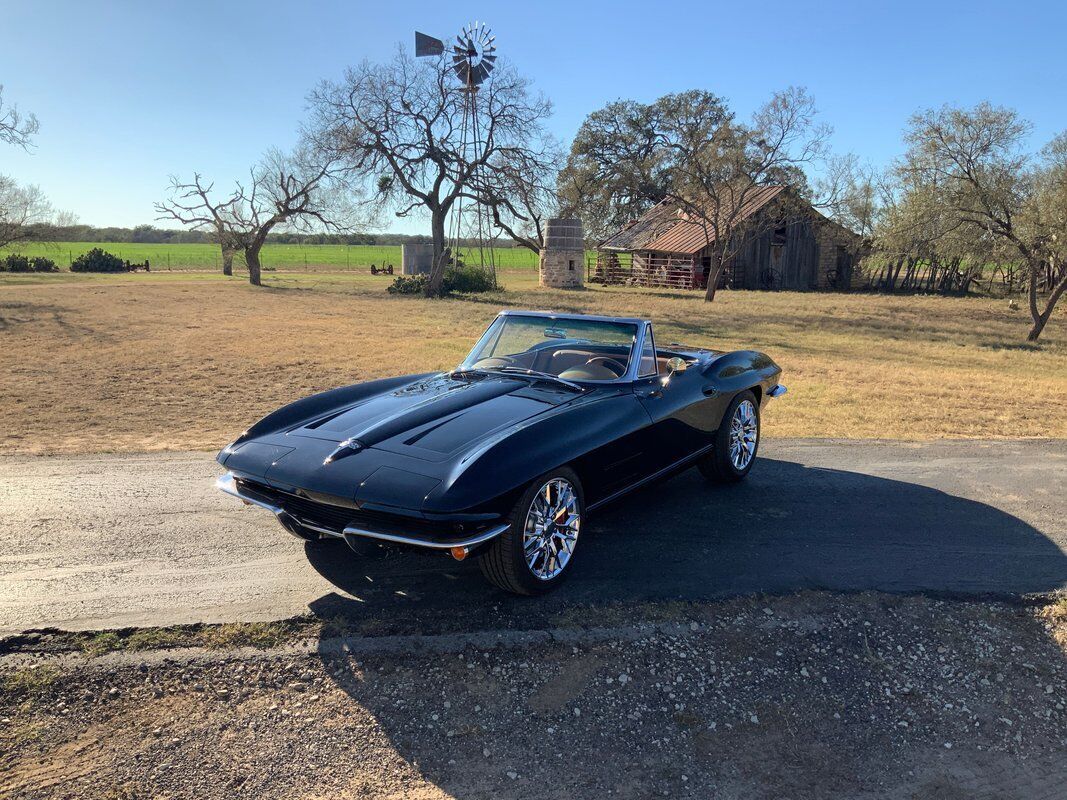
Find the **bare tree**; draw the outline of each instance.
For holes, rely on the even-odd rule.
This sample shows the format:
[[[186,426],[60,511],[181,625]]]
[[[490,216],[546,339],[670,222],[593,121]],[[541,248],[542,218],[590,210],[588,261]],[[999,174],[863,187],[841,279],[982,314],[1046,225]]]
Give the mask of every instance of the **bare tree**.
[[[991,250],[1007,248],[1025,267],[1027,273],[1028,305],[1033,324],[1026,338],[1036,342],[1067,287],[1067,270],[1063,266],[1067,221],[1063,209],[1067,196],[1067,138],[1061,134],[1038,157],[1027,152],[1024,146],[1033,126],[1012,110],[983,103],[969,109],[948,107],[920,112],[912,118],[905,138],[909,148],[898,169],[901,177],[929,194],[936,213],[951,215],[950,229],[960,228],[975,239],[986,238]],[[1041,292],[1048,292],[1042,308]]]
[[[557,212],[559,206],[556,190],[557,177],[563,164],[562,155],[554,143],[548,143],[544,149],[536,152],[531,150],[502,153],[491,169],[478,176],[471,199],[489,208],[495,226],[501,230],[517,244],[539,254],[544,245],[545,221]]]
[[[530,92],[528,81],[499,61],[492,77],[477,89],[476,114],[481,143],[477,148],[467,140],[468,120],[467,89],[455,79],[450,59],[414,60],[401,51],[386,65],[367,62],[349,70],[341,84],[324,83],[311,95],[312,119],[306,131],[309,141],[328,158],[343,158],[353,180],[366,188],[366,202],[379,210],[392,209],[400,218],[420,211],[429,215],[433,250],[433,265],[426,294],[440,295],[446,264],[446,225],[456,204],[471,193],[477,176],[482,173],[485,186],[507,186],[507,178],[488,177],[493,172],[520,163],[522,154],[539,150],[536,144],[544,135],[542,124],[551,111],[547,100]]]
[[[53,209],[37,186],[21,186],[8,176],[0,175],[0,248],[29,239],[34,231],[32,226],[46,223],[52,218]]]
[[[891,184],[884,171],[863,163],[852,153],[840,156],[830,156],[825,160],[824,171],[815,182],[815,196],[819,198],[823,211],[833,219],[865,240],[870,240],[881,217],[885,210]]]
[[[52,214],[52,208],[37,186],[20,186],[14,179],[0,174],[0,248],[28,239],[32,230],[30,226],[48,221]],[[24,117],[15,105],[5,105],[3,101],[3,86],[0,84],[0,142],[16,146],[28,150],[32,145],[32,138],[39,130],[38,121],[32,113]]]
[[[781,226],[803,212],[799,197],[810,196],[804,168],[824,155],[829,128],[815,124],[815,102],[804,89],[792,88],[777,93],[757,111],[746,125],[725,114],[719,100],[704,93],[692,92],[665,97],[661,143],[667,155],[664,170],[671,176],[667,195],[683,212],[688,223],[702,228],[711,260],[705,300],[713,301],[724,269],[751,240],[769,227]],[[789,188],[776,200],[773,213],[753,212],[763,190],[773,185]]]
[[[155,204],[158,219],[173,220],[194,229],[209,230],[221,249],[222,271],[225,276],[233,276],[233,257],[241,245],[231,232],[232,207],[240,202],[241,196],[236,190],[226,200],[213,200],[211,195],[214,189],[214,183],[206,183],[200,173],[194,173],[190,181],[184,182],[176,177],[171,176],[170,200]]]
[[[37,118],[32,114],[23,116],[16,105],[5,105],[3,101],[3,86],[0,84],[0,142],[28,149],[32,146],[32,137],[39,132],[39,124]]]
[[[238,182],[224,201],[211,199],[213,184],[206,184],[198,173],[189,183],[172,178],[172,199],[155,204],[160,219],[171,219],[193,228],[212,230],[222,248],[224,271],[228,264],[232,275],[232,257],[235,252],[242,251],[252,285],[261,286],[261,250],[272,230],[279,226],[309,230],[318,227],[340,230],[345,226],[331,212],[329,183],[333,175],[333,163],[314,164],[303,158],[286,157],[274,151],[252,170],[247,184]]]

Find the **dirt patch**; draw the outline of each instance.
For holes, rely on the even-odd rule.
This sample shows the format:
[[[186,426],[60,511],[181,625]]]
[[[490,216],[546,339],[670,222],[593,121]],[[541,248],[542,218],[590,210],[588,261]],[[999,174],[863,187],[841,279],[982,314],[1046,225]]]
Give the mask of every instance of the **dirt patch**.
[[[1012,350],[1025,337],[1025,315],[995,300],[724,291],[712,305],[693,294],[594,286],[581,293],[535,289],[529,272],[503,278],[510,290],[477,298],[436,301],[386,295],[382,285],[345,275],[281,273],[268,276],[271,287],[255,290],[237,278],[227,282],[213,275],[100,276],[89,282],[70,275],[45,276],[34,283],[2,282],[6,298],[0,316],[0,406],[6,411],[0,449],[22,453],[217,449],[263,413],[318,390],[383,376],[454,367],[500,308],[527,307],[652,317],[662,340],[764,350],[783,366],[790,395],[765,416],[770,435],[921,439],[943,437],[1067,437],[1067,416],[1046,413],[1067,403],[1067,312],[1058,313],[1035,350]]]
[[[12,687],[1,695],[0,787],[14,797],[465,797],[570,798],[574,797],[877,798],[1055,798],[1067,779],[1067,651],[1062,644],[1066,621],[1058,605],[952,602],[919,597],[810,593],[794,597],[702,604],[673,619],[605,638],[557,632],[554,640],[511,640],[449,652],[413,641],[407,653],[348,652],[322,644],[318,652],[271,651],[137,660],[137,654],[58,666],[60,675],[34,694]]]

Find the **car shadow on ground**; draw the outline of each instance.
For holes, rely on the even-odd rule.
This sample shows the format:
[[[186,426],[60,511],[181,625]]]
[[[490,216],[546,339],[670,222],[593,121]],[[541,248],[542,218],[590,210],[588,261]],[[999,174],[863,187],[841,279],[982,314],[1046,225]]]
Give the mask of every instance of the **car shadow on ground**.
[[[709,486],[695,469],[632,494],[587,522],[569,580],[554,593],[534,600],[507,595],[485,583],[475,562],[456,562],[446,555],[406,552],[370,545],[358,557],[341,543],[307,547],[311,566],[340,590],[314,601],[312,611],[320,616],[343,617],[369,630],[424,629],[434,616],[461,618],[465,629],[479,629],[482,625],[527,626],[573,605],[668,600],[704,601],[742,594],[791,592],[808,589],[935,593],[950,596],[990,596],[1054,591],[1067,585],[1067,559],[1059,546],[1031,525],[998,508],[921,485],[841,470],[811,467],[786,460],[761,458],[746,482],[729,486]]]
[[[591,522],[584,532],[571,580],[552,595],[534,599],[509,597],[487,585],[474,564],[374,547],[361,559],[343,549],[308,548],[312,565],[344,593],[329,594],[311,605],[316,615],[347,620],[349,632],[414,633],[542,628],[557,625],[622,625],[641,614],[640,600],[715,600],[730,595],[822,589],[976,595],[1045,592],[1067,585],[1067,558],[1058,545],[1029,524],[995,507],[917,484],[763,458],[746,483],[709,488],[696,470],[633,494]],[[606,683],[623,652],[612,644],[573,649],[561,644],[509,654],[486,642],[458,653],[347,658],[324,642],[320,655],[330,678],[357,704],[371,712],[393,751],[421,778],[453,797],[604,796],[605,785],[621,796],[650,796],[667,784],[685,796],[684,770],[705,769],[718,778],[751,782],[739,796],[835,796],[821,785],[852,786],[864,770],[907,789],[900,796],[944,796],[944,786],[981,782],[994,779],[1005,763],[983,766],[986,753],[952,751],[957,762],[886,764],[871,756],[890,747],[889,733],[858,733],[857,722],[832,722],[843,708],[826,699],[843,687],[821,688],[794,708],[795,688],[762,681],[780,667],[811,656],[813,641],[801,635],[798,652],[772,654],[779,641],[769,641],[744,665],[747,649],[729,650],[738,633],[717,632],[715,660],[733,661],[738,672],[727,697],[750,695],[768,729],[753,725],[717,739],[703,725],[728,711],[711,705],[674,713],[636,695],[613,693]],[[960,674],[997,672],[979,644],[952,626],[939,630],[936,610],[923,626],[955,656]],[[882,713],[880,662],[846,653],[838,658],[858,666],[847,682],[864,714]],[[1036,623],[1025,647],[1039,670],[1059,663],[1063,655]],[[661,644],[652,649],[681,674],[695,675],[708,667]],[[836,732],[797,738],[793,727],[815,728],[828,722]],[[986,716],[1005,713],[995,702],[1006,690],[990,693]],[[630,741],[618,730],[637,718],[638,736]],[[1016,691],[1043,692],[1025,675]],[[668,751],[650,756],[661,738],[672,740]],[[618,707],[601,723],[596,715],[613,703]],[[678,740],[678,730],[692,728],[693,739]],[[654,669],[636,680],[662,680]],[[649,696],[662,704],[663,694],[648,687]],[[596,780],[585,792],[571,790]]]

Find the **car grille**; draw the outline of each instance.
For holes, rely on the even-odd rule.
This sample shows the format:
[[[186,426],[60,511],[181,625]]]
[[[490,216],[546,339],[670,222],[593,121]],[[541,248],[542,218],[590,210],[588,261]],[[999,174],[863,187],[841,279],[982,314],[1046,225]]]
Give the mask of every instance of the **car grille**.
[[[447,523],[370,511],[322,503],[255,482],[241,479],[238,484],[267,499],[297,519],[340,533],[345,527],[353,526],[368,530],[390,534],[423,537],[429,539],[445,539],[471,533],[473,529],[469,525],[463,532],[452,529]]]

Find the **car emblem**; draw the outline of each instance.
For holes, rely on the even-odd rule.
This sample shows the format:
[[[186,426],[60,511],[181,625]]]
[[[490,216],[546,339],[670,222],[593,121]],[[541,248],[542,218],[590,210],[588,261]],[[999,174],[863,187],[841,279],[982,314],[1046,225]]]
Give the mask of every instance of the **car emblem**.
[[[327,465],[335,461],[350,455],[357,453],[362,450],[364,446],[356,439],[350,438],[340,443],[336,449],[324,460],[323,464]]]

